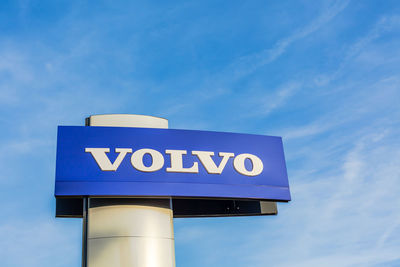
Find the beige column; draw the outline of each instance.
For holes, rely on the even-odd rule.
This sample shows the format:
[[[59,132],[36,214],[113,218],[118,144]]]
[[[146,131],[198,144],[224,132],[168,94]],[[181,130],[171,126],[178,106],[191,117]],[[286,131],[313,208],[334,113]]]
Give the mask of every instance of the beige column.
[[[90,198],[88,202],[87,227],[87,267],[175,267],[175,262],[172,205],[170,199],[146,199],[124,198],[120,199],[102,198]],[[139,115],[108,114],[110,115],[94,115],[87,119],[86,125],[93,126],[134,127],[157,128],[168,128],[168,120],[161,118]]]

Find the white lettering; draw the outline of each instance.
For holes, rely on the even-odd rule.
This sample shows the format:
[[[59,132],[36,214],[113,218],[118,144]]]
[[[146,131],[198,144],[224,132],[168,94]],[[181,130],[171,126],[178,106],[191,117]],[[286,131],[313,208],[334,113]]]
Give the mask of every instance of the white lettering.
[[[171,167],[167,168],[166,169],[167,172],[171,172],[190,173],[198,173],[198,162],[194,162],[192,167],[188,168],[184,168],[183,165],[182,155],[186,155],[188,151],[184,150],[166,150],[165,153],[170,155],[171,161]]]
[[[131,163],[133,167],[140,171],[147,172],[153,172],[159,170],[163,167],[164,163],[164,159],[163,155],[159,152],[155,150],[151,149],[139,149],[133,153],[131,159]],[[152,159],[152,163],[150,167],[145,166],[143,162],[143,158],[145,154],[147,154],[151,155]]]
[[[239,155],[235,157],[234,162],[234,167],[236,171],[243,175],[250,176],[255,176],[260,174],[263,170],[263,164],[261,160],[261,159],[254,155],[245,153]],[[245,161],[246,159],[250,159],[252,163],[252,169],[253,170],[249,171],[245,168]]]
[[[225,167],[229,159],[229,158],[234,157],[234,153],[221,152],[220,151],[218,156],[223,157],[219,165],[220,166],[217,166],[212,158],[213,155],[214,157],[214,152],[208,151],[192,151],[192,155],[196,155],[199,159],[209,174],[221,174]]]
[[[230,158],[234,158],[233,163],[234,169],[240,174],[248,176],[256,176],[262,173],[264,166],[260,158],[255,155],[246,153],[240,154],[235,157],[234,153],[224,152],[219,152],[218,155],[223,158],[217,166],[213,158],[215,153],[211,151],[192,151],[191,154],[196,156],[209,174],[222,174]],[[143,172],[154,172],[160,170],[164,165],[164,156],[157,150],[147,148],[143,148],[134,152],[131,157],[131,163],[134,168]],[[132,148],[116,148],[115,151],[118,155],[112,164],[107,154],[110,152],[110,148],[85,148],[85,152],[90,153],[102,171],[116,171],[127,154],[132,152]],[[170,155],[170,167],[165,168],[167,172],[188,173],[199,173],[199,163],[194,161],[192,167],[183,167],[183,155],[187,155],[187,150],[172,150],[166,149],[164,153]],[[145,166],[143,161],[146,154],[151,156],[152,162],[150,166]],[[250,160],[252,165],[251,170],[246,169],[245,162],[246,160]]]
[[[91,154],[102,171],[116,171],[125,157],[127,153],[132,153],[132,149],[126,148],[117,148],[116,147],[115,152],[119,153],[114,163],[111,163],[111,162],[106,154],[106,153],[110,152],[110,148],[85,148],[85,152],[91,153]]]

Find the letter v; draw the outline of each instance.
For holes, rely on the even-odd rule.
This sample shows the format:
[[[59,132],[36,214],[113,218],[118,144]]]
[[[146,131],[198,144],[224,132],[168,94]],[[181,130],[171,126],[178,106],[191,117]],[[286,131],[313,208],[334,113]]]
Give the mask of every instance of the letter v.
[[[214,154],[214,152],[208,151],[192,151],[192,155],[196,155],[200,160],[202,164],[205,168],[208,173],[211,174],[221,174],[225,167],[229,158],[234,157],[234,153],[221,152],[220,151],[218,156],[223,157],[218,167],[215,163],[212,158]]]
[[[127,153],[132,153],[132,149],[126,148],[117,148],[116,147],[115,152],[119,153],[114,163],[111,163],[106,153],[110,152],[110,148],[85,148],[85,152],[90,152],[93,157],[102,171],[116,171],[120,165]]]

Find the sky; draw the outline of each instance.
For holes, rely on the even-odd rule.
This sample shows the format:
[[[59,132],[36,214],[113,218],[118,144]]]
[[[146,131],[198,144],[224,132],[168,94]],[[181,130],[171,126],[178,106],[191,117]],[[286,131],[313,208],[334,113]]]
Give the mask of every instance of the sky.
[[[397,0],[374,1],[303,1],[299,0],[255,1],[57,1],[1,0],[0,5],[0,170],[0,261],[2,267],[15,266],[65,267],[80,266],[82,219],[55,219],[54,181],[57,125],[83,125],[86,117],[95,114],[120,113],[153,115],[168,118],[170,128],[219,131],[283,136],[292,201],[278,204],[279,215],[274,216],[228,218],[174,219],[176,257],[177,267],[228,266],[232,267],[301,266],[400,266],[400,4]]]

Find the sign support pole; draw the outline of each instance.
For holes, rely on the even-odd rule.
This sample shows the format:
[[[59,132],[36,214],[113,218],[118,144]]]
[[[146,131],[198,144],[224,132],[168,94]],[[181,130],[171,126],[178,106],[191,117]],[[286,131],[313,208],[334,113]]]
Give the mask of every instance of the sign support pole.
[[[82,267],[87,267],[87,227],[88,219],[87,221],[88,207],[88,197],[84,197],[83,200],[83,209],[82,207],[83,214],[82,237]]]
[[[147,198],[97,198],[92,197],[84,199],[83,224],[83,252],[82,267],[175,267],[175,262],[172,202],[170,198],[151,199]],[[95,115],[86,119],[86,126],[136,127],[153,128],[168,128],[168,121],[162,118],[140,115],[130,115],[110,114],[108,115]]]

